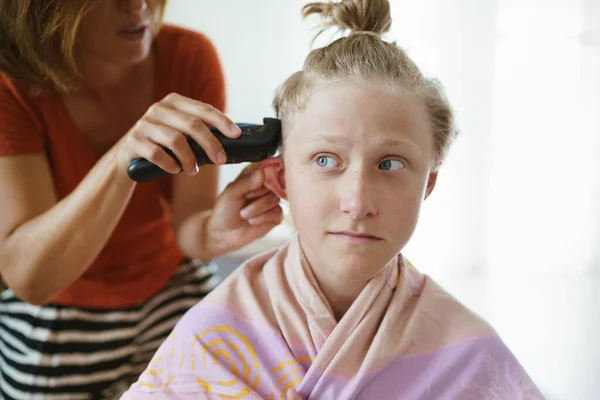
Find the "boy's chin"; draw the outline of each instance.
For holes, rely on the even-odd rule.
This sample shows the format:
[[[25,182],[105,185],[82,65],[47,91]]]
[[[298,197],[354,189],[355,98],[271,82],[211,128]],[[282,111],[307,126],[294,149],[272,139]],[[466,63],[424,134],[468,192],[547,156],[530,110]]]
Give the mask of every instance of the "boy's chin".
[[[335,269],[335,274],[341,278],[346,279],[349,281],[367,281],[376,275],[384,269],[394,257],[394,254],[387,258],[380,255],[354,254],[340,254],[338,257],[330,258],[330,268]]]

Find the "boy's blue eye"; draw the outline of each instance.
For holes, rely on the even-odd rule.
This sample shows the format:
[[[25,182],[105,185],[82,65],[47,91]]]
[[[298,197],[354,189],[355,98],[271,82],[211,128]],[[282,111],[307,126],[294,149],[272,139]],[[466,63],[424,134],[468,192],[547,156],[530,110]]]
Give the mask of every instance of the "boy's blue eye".
[[[327,156],[321,156],[317,158],[317,165],[321,167],[326,167],[330,168],[335,167],[337,163],[335,159],[333,157]]]
[[[404,164],[401,161],[397,160],[385,160],[379,164],[380,169],[389,171],[390,170],[399,170],[403,168],[404,168]]]

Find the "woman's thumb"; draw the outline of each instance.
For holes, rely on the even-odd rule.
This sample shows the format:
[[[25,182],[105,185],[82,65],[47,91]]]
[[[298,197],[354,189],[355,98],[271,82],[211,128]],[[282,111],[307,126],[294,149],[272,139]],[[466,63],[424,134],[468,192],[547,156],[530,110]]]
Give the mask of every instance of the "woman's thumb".
[[[251,172],[246,174],[242,173],[237,179],[229,184],[226,191],[228,196],[232,196],[238,198],[243,198],[249,192],[258,189],[263,185],[264,179],[264,173],[260,169],[256,169]]]

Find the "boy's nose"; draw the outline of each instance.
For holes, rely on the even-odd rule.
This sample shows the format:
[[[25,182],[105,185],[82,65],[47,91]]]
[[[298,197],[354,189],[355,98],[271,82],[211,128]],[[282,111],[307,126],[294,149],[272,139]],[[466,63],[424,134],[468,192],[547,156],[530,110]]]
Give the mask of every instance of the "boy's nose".
[[[353,170],[347,172],[342,180],[339,190],[340,196],[340,209],[352,219],[357,220],[374,217],[377,213],[375,188],[368,176],[364,171],[359,171]]]

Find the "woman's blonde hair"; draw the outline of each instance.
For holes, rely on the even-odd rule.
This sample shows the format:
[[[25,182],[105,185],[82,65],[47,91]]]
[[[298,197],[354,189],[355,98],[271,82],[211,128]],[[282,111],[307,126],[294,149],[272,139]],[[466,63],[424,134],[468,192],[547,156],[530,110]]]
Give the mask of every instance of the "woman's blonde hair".
[[[337,40],[327,46],[311,51],[305,60],[303,69],[295,73],[277,89],[273,105],[278,117],[285,118],[304,108],[312,90],[318,83],[339,82],[346,82],[358,79],[379,83],[413,96],[423,102],[430,118],[435,141],[436,167],[440,166],[455,135],[453,112],[438,80],[425,78],[420,70],[403,49],[393,43],[382,40],[381,35],[387,32],[391,27],[390,5],[387,0],[343,0],[339,2],[318,2],[307,4],[303,9],[304,18],[312,14],[320,14],[323,28],[334,27],[350,31],[350,35]]]
[[[86,13],[96,1],[106,0],[0,0],[0,71],[11,79],[25,84],[33,88],[40,88],[49,83],[59,90],[67,90],[73,87],[73,78],[78,77],[79,73],[75,62],[74,49],[79,26]],[[159,0],[161,19],[167,0]]]

